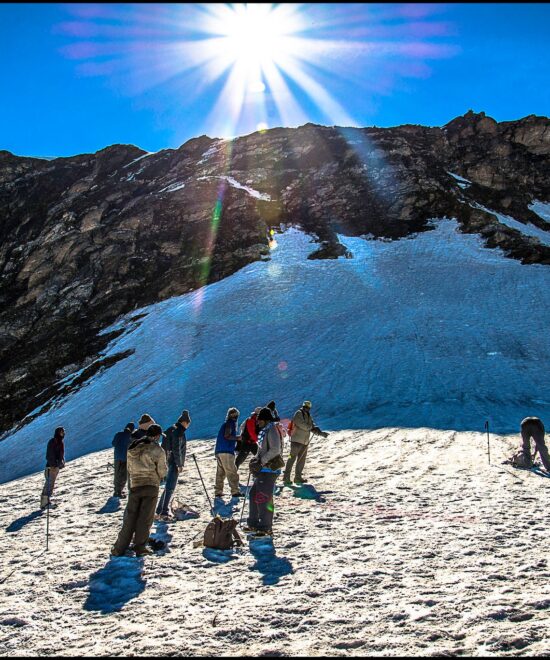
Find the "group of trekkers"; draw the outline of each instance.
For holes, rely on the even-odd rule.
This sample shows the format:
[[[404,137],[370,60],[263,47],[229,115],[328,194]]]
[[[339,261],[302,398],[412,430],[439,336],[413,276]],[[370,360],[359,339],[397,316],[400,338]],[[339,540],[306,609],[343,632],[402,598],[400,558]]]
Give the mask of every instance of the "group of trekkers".
[[[239,427],[239,409],[230,407],[217,435],[214,451],[216,462],[214,498],[222,498],[226,480],[233,499],[246,496],[240,490],[239,469],[250,455],[249,470],[253,483],[249,491],[249,513],[244,531],[254,536],[272,535],[275,483],[284,466],[283,482],[286,487],[292,485],[292,471],[295,465],[294,484],[299,486],[308,482],[303,473],[311,435],[329,436],[315,424],[311,414],[312,403],[306,399],[286,427],[281,420],[273,400],[265,406],[255,408]],[[163,432],[150,414],[142,414],[136,430],[133,421],[114,436],[112,443],[114,450],[114,497],[125,497],[124,488],[128,485],[128,498],[121,529],[111,551],[111,556],[122,556],[127,552],[133,539],[133,549],[137,557],[152,554],[149,535],[154,519],[169,522],[175,519],[169,509],[180,475],[185,464],[187,443],[186,432],[192,422],[189,411],[184,409],[175,423]],[[64,429],[59,427],[48,444],[47,453],[46,482],[42,493],[41,508],[49,505],[55,480],[64,463]],[[290,436],[290,452],[287,461],[283,460],[285,440]],[[159,497],[160,487],[164,481],[164,489]]]
[[[295,465],[294,484],[301,485],[308,481],[303,474],[308,448],[312,434],[328,437],[315,423],[311,415],[311,402],[306,400],[296,412],[286,428],[281,421],[274,400],[263,407],[257,407],[238,427],[239,409],[230,407],[218,433],[214,450],[216,465],[214,498],[221,498],[227,480],[232,498],[245,497],[240,488],[239,469],[250,454],[249,469],[253,484],[249,492],[249,513],[244,531],[254,536],[272,535],[275,484],[284,467],[283,486],[292,486],[291,474]],[[187,443],[186,432],[192,422],[189,411],[184,409],[177,421],[163,433],[161,428],[149,414],[143,414],[136,430],[132,422],[114,436],[114,497],[125,497],[124,487],[128,484],[128,499],[121,530],[111,550],[112,556],[122,556],[127,552],[133,539],[133,546],[136,556],[152,554],[148,546],[151,527],[155,519],[168,522],[175,519],[170,512],[170,504],[185,463]],[[537,451],[546,471],[550,473],[550,456],[546,445],[544,423],[537,417],[527,417],[521,423],[522,450],[513,457],[512,463],[518,467],[532,468]],[[41,498],[41,509],[48,507],[53,489],[60,470],[65,466],[64,447],[65,430],[59,426],[47,446],[45,482]],[[289,436],[291,444],[288,459],[284,461],[284,442]],[[535,452],[531,453],[531,438],[535,444]],[[165,483],[163,493],[159,495],[161,482]]]

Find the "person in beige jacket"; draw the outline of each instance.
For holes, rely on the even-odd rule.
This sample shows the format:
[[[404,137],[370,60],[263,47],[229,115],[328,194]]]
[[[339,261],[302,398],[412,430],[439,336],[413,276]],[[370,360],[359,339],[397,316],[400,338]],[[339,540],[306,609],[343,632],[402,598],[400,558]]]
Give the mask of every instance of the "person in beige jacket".
[[[315,424],[310,412],[312,404],[307,400],[303,402],[302,406],[294,415],[292,420],[291,447],[290,453],[285,468],[283,482],[287,486],[291,484],[291,472],[295,462],[296,462],[295,478],[294,482],[299,485],[307,482],[303,475],[307,454],[312,432],[327,438],[328,433],[321,431]]]
[[[129,495],[122,526],[117,539],[111,550],[111,555],[116,556],[124,555],[134,535],[134,548],[137,557],[152,554],[147,544],[157,502],[161,480],[166,476],[167,468],[165,453],[159,444],[162,433],[161,427],[155,423],[148,427],[145,436],[133,440],[128,449],[127,458],[127,464],[130,481]]]

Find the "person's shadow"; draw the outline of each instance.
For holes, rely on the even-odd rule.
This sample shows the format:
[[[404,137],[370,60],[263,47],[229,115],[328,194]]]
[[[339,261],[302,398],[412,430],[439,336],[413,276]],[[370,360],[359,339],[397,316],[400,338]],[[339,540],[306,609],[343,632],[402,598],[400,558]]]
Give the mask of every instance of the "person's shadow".
[[[123,557],[111,557],[104,567],[90,576],[88,597],[83,607],[89,611],[98,611],[104,614],[120,611],[128,601],[136,597],[145,589],[146,583],[142,576],[144,559],[138,558],[121,556]]]
[[[120,498],[115,497],[111,496],[103,506],[100,510],[96,511],[96,514],[100,514],[113,513],[121,509],[121,505]]]
[[[42,516],[43,514],[46,515],[40,508],[30,514],[17,519],[11,523],[6,528],[6,533],[12,533],[20,531],[25,525]]]
[[[300,499],[310,500],[314,500],[322,503],[326,501],[324,495],[332,493],[334,491],[317,491],[315,487],[311,484],[292,485],[291,487],[293,490],[293,496]]]
[[[256,570],[263,574],[262,581],[264,585],[276,585],[283,576],[291,574],[294,572],[291,562],[286,557],[277,557],[272,537],[266,535],[265,537],[253,538],[249,538],[249,548],[256,561],[254,565],[250,567],[250,570]]]

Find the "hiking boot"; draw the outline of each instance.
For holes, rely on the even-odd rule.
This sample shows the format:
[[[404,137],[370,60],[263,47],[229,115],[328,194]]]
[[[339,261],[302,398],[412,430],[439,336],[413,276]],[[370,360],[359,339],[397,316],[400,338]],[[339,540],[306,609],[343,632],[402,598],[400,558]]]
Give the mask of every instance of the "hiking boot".
[[[121,552],[114,546],[113,545],[110,551],[110,555],[114,557],[118,557],[126,555],[125,554],[125,552]]]
[[[123,497],[122,496],[121,493],[114,492],[112,497],[119,498]]]
[[[272,530],[257,530],[250,536],[253,538],[260,538],[270,536],[268,537],[273,537],[273,533]]]
[[[308,480],[304,478],[300,478],[302,479],[295,479],[294,482],[295,484],[300,485],[307,483],[308,483]]]
[[[246,496],[242,493],[240,492],[232,495],[233,498],[241,498]]]
[[[146,547],[144,548],[140,548],[139,550],[135,550],[136,557],[140,557],[153,555],[154,554],[153,550],[150,549]]]
[[[292,481],[290,480],[284,480],[283,482],[283,486],[288,486],[286,487],[292,486]]]
[[[246,525],[242,527],[242,531],[246,533],[254,533],[259,531],[257,528],[249,526],[250,525]]]
[[[168,522],[173,522],[176,520],[175,516],[173,516],[170,514],[160,514],[158,518],[159,521]]]

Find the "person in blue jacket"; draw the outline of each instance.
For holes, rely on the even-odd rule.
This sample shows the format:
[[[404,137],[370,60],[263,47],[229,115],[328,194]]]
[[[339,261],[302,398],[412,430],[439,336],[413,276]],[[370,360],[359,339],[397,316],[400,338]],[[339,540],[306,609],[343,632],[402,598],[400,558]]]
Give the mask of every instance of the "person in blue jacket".
[[[239,477],[237,468],[235,462],[235,454],[236,444],[239,437],[236,432],[238,428],[237,423],[240,412],[236,407],[230,407],[227,412],[226,419],[219,430],[215,447],[215,453],[217,464],[215,483],[215,497],[222,497],[225,478],[227,478],[231,492],[232,497],[241,497],[245,496],[239,490]]]
[[[132,433],[135,428],[135,424],[129,421],[124,430],[116,433],[111,444],[114,448],[114,490],[113,497],[125,497],[124,488],[128,480],[127,465],[127,453],[128,447],[132,439]]]

